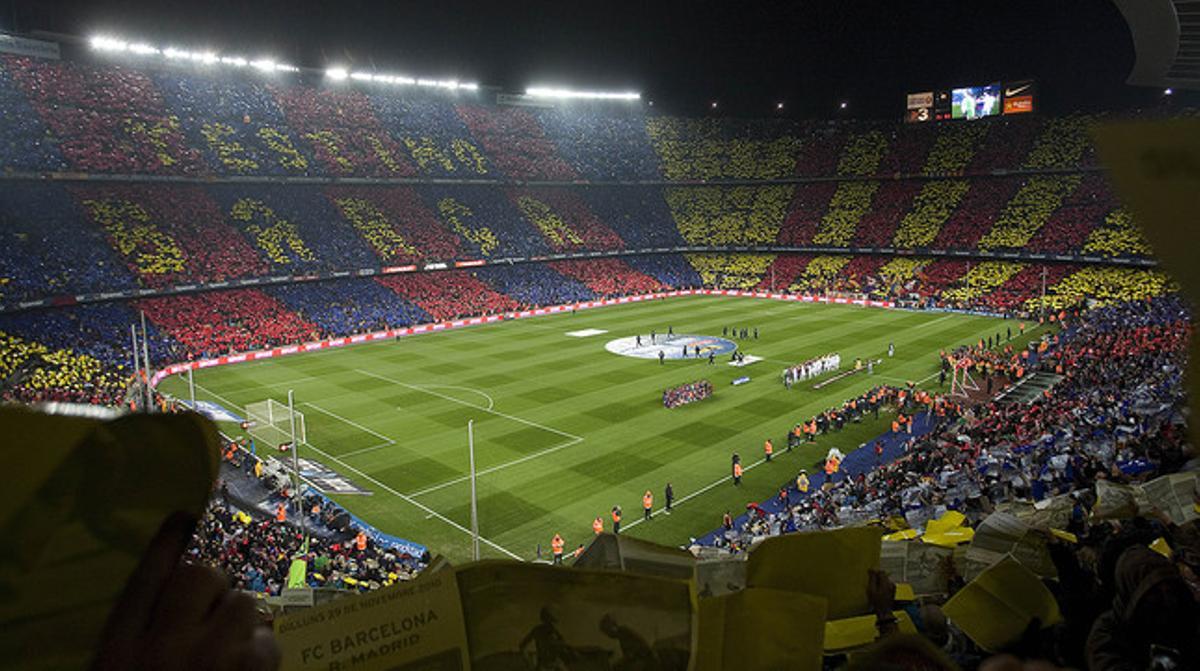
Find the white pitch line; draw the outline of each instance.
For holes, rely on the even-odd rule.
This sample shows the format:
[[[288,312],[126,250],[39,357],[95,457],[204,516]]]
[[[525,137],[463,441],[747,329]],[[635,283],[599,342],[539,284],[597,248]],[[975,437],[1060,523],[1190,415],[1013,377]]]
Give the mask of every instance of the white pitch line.
[[[384,443],[364,448],[343,453],[340,456],[344,458],[347,457],[357,456],[374,451],[388,447],[394,447],[396,444],[394,440],[390,442]]]
[[[924,328],[948,319],[958,316],[954,314],[949,314],[912,327],[913,330]]]
[[[355,369],[358,373],[400,386],[431,395],[500,417],[557,434],[566,438],[581,441],[583,437],[540,424],[536,422],[466,402],[459,399],[411,384],[402,382],[391,378],[360,369]]]
[[[471,531],[428,507],[401,493],[360,470],[320,449],[309,443],[305,442],[306,446],[331,461],[338,463],[347,470],[352,471],[381,489],[422,510],[430,517],[436,518],[471,537]],[[523,560],[520,556],[480,535],[479,540],[514,559]],[[196,383],[197,388],[235,408],[238,406],[230,400]]]
[[[385,441],[389,444],[395,444],[396,441],[388,436],[379,433],[366,427],[359,423],[341,416],[333,412],[320,407],[313,403],[309,402],[302,402],[301,405],[307,406],[356,428],[372,435]]]
[[[346,469],[353,472],[383,490],[422,510],[429,515],[442,521],[456,529],[470,536],[471,531],[412,498],[403,494],[382,482],[336,457],[327,453],[312,445],[306,443],[308,447],[328,459],[337,463]],[[479,540],[514,559],[523,560],[520,556],[480,535]]]
[[[712,483],[673,502],[673,508],[720,485],[732,481],[732,475],[717,480]],[[645,517],[641,517],[624,526],[625,529],[630,529],[645,521]],[[764,458],[744,468],[744,472],[747,472],[762,464],[767,463]],[[660,514],[665,513],[665,508],[661,508],[651,513],[651,518]]]
[[[570,440],[566,442],[514,460],[481,470],[476,473],[477,477],[502,470],[549,454],[572,446],[584,440],[580,438]],[[466,475],[408,494],[412,497],[417,497],[469,480],[470,476]]]
[[[452,385],[434,384],[429,384],[425,385],[416,385],[422,388],[454,389],[456,390],[465,391],[479,395],[487,399],[488,403],[487,411],[493,409],[495,405],[494,399],[488,394],[480,390],[469,387]]]

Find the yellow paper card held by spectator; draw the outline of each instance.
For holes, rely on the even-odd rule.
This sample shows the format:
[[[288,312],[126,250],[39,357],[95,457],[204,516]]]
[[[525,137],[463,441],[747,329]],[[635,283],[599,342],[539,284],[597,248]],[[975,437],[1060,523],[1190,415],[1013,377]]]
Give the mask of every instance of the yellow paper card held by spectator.
[[[918,531],[910,528],[888,534],[882,537],[882,540],[887,541],[899,541],[915,539],[920,535]]]
[[[779,590],[749,588],[742,591],[702,601],[700,610],[701,654],[698,658],[698,669],[737,669],[744,671],[779,669],[821,670],[824,647],[826,601],[821,598]],[[705,643],[704,637],[715,637],[720,641],[719,650]],[[720,654],[715,660],[707,655]]]
[[[938,519],[929,521],[926,525],[925,530],[926,535],[946,533],[963,526],[966,517],[960,512],[951,510],[946,512]]]
[[[944,613],[979,646],[989,651],[995,651],[1018,639],[1035,617],[1045,628],[1062,620],[1055,598],[1035,574],[1010,557],[1000,561],[984,571],[950,599],[943,607]]]
[[[132,415],[109,421],[47,415],[14,408],[0,411],[0,434],[22,452],[6,466],[6,495],[0,503],[0,529],[10,552],[0,553],[0,648],[25,668],[84,668],[93,654],[109,612],[157,530],[170,513],[180,511],[200,516],[219,466],[219,439],[214,426],[198,415]]]
[[[1049,533],[1055,537],[1073,544],[1078,544],[1078,539],[1076,535],[1070,532],[1064,530],[1053,528],[1049,528]]]
[[[834,619],[863,614],[869,610],[866,594],[867,571],[879,567],[881,539],[881,529],[870,527],[859,527],[820,532],[797,533],[767,539],[749,555],[747,569],[747,586],[787,590],[822,597],[828,600],[829,616]]]
[[[283,654],[281,671],[295,671],[340,668],[367,671],[414,668],[467,668],[466,634],[456,578],[452,572],[446,571],[427,579],[395,585],[371,592],[343,598],[285,616],[275,621],[276,638]]]
[[[841,653],[865,647],[873,643],[878,635],[876,624],[877,619],[874,614],[827,621],[824,626],[824,639],[825,651],[830,654]],[[905,611],[894,611],[893,615],[897,618],[897,625],[900,633],[917,633],[916,628],[911,619]]]

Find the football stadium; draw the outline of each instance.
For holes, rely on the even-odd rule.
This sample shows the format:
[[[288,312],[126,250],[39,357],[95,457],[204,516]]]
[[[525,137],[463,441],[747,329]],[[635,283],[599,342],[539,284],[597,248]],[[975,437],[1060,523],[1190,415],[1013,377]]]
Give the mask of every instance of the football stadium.
[[[16,668],[393,669],[1190,669],[1200,662],[1200,457],[1190,436],[1189,378],[1200,140],[1189,2],[1066,2],[1081,21],[1107,30],[1068,55],[1058,20],[1045,15],[1037,49],[1000,54],[1037,9],[997,4],[974,18],[914,9],[705,7],[675,25],[621,30],[609,19],[546,10],[502,46],[454,44],[454,58],[406,53],[386,25],[423,45],[419,25],[448,25],[444,8],[389,7],[374,27],[363,17],[329,19],[330,36],[305,44],[324,24],[313,17],[276,18],[273,50],[254,45],[255,29],[231,25],[228,39],[189,35],[233,20],[136,1],[99,25],[72,2],[58,11],[15,3],[0,38],[0,420],[6,440],[3,657]],[[865,61],[823,62],[798,42],[827,39],[831,54],[887,52],[904,33],[946,32],[960,25],[992,54],[951,68],[924,54],[874,70]],[[732,40],[760,41],[761,54],[712,43],[727,66],[700,73],[672,46],[716,26]],[[611,69],[583,67],[564,44],[524,39],[550,27],[589,46],[611,40],[631,48]],[[599,81],[646,81],[643,86],[571,87],[542,74],[573,64]],[[362,30],[362,45],[332,42],[347,30]],[[800,75],[764,63],[805,60]],[[846,33],[835,38],[805,25],[829,23]]]

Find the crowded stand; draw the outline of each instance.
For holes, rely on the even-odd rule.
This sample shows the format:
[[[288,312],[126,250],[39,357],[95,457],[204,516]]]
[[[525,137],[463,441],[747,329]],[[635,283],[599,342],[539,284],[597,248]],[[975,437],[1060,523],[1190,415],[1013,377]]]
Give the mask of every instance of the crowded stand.
[[[850,262],[850,257],[838,255],[815,256],[805,267],[803,271],[790,286],[789,290],[794,293],[809,294],[821,294],[828,287],[833,287],[840,273]]]
[[[791,190],[783,186],[750,186],[718,187],[667,188],[663,194],[682,237],[690,244],[723,246],[730,245],[768,245],[776,239],[787,209]]]
[[[314,161],[306,146],[293,140],[283,111],[269,89],[258,84],[233,78],[217,78],[159,71],[152,76],[168,107],[179,116],[184,131],[193,146],[201,147],[208,164],[217,174],[239,175],[303,176],[308,174]]]
[[[312,152],[327,174],[335,176],[346,175],[377,177],[404,177],[416,174],[416,170],[399,144],[384,128],[376,116],[370,99],[363,93],[356,91],[338,91],[282,86],[273,88],[273,93],[291,128],[309,142]]]
[[[759,285],[767,275],[774,259],[773,255],[739,254],[711,255],[706,254],[688,254],[687,259],[696,270],[704,286],[720,289],[734,289],[749,290]]]
[[[599,297],[606,298],[657,293],[666,288],[662,283],[626,264],[623,259],[599,259],[593,260],[550,262],[548,266],[563,275],[582,282]]]
[[[458,113],[452,97],[434,96],[425,99],[375,92],[371,97],[376,114],[382,124],[400,140],[421,175],[436,177],[477,178],[493,176],[490,162],[473,139],[470,131]]]
[[[780,227],[777,239],[778,244],[793,246],[813,245],[813,239],[825,213],[826,207],[831,201],[840,183],[828,182],[797,184],[784,220]]]
[[[645,275],[655,278],[664,288],[668,287],[674,289],[694,289],[702,287],[702,281],[695,268],[683,256],[674,254],[657,254],[653,255],[626,256],[621,259],[635,270]]]
[[[72,194],[90,221],[105,232],[112,248],[123,257],[130,272],[136,275],[144,286],[162,287],[196,281],[215,282],[264,274],[267,266],[254,251],[248,240],[237,235],[217,204],[207,192],[195,187],[132,185],[94,187],[85,185],[72,188]],[[249,209],[243,205],[251,201],[240,201],[230,213],[232,221],[249,220]],[[264,243],[267,236],[255,223],[246,230],[258,234],[259,246],[268,249]],[[263,208],[268,219],[274,215]]]
[[[1022,185],[1022,179],[1009,177],[971,180],[959,203],[941,223],[928,249],[973,249],[977,247],[981,238],[989,234],[999,213],[1014,197]]]
[[[930,248],[945,224],[971,186],[967,180],[939,180],[925,183],[918,194],[914,197],[912,208],[899,220],[892,243],[899,248]]]
[[[458,109],[459,115],[502,174],[507,177],[520,180],[573,180],[576,176],[575,170],[555,153],[556,149],[553,143],[547,139],[536,118],[532,113],[522,109],[489,109],[473,105],[460,105]]]
[[[770,266],[764,273],[762,279],[755,288],[759,290],[775,291],[784,289],[791,285],[812,259],[810,255],[794,254],[782,254],[775,257]]]
[[[981,296],[987,294],[1004,284],[1023,269],[1023,264],[1001,261],[988,261],[972,265],[968,271],[957,280],[953,286],[941,292],[942,298],[952,304],[971,305]]]
[[[939,128],[920,174],[928,176],[940,176],[961,175],[975,154],[982,139],[989,132],[990,126],[982,124],[960,124]]]
[[[1085,242],[1091,233],[1099,227],[1099,222],[1104,222],[1109,214],[1118,208],[1115,196],[1107,186],[1103,177],[1097,173],[1085,176],[1076,189],[1064,198],[1062,204],[1054,211],[1036,234],[1023,246],[1025,250],[1058,253],[1068,253],[1085,248]]]
[[[94,66],[65,61],[51,62],[26,57],[4,56],[5,65],[14,85],[25,95],[53,138],[60,152],[74,170],[104,173],[192,175],[207,172],[200,150],[188,145],[177,116],[167,108],[153,81],[143,71],[116,66]]]
[[[397,293],[419,307],[434,319],[443,321],[492,314],[498,314],[519,309],[520,305],[510,296],[498,292],[487,284],[463,269],[436,273],[410,273],[384,276],[378,279],[379,283]]]
[[[473,271],[475,277],[488,283],[497,291],[513,298],[522,309],[547,305],[558,305],[590,300],[597,296],[582,281],[565,276],[548,265],[538,264],[523,264],[519,266],[486,266]]]
[[[891,247],[897,232],[897,227],[913,206],[914,199],[922,189],[922,184],[911,180],[899,182],[883,182],[874,194],[869,209],[863,213],[856,227],[853,238],[848,241],[849,246],[862,247]]]
[[[186,347],[187,358],[209,358],[236,352],[242,352],[315,340],[320,334],[319,328],[288,309],[280,301],[261,291],[245,289],[232,291],[217,291],[166,298],[151,298],[135,303],[154,325]]]
[[[761,180],[786,177],[794,171],[798,139],[780,132],[783,125],[767,121],[737,121],[648,117],[645,121],[646,132],[659,156],[661,174],[668,180],[755,179]]]
[[[590,211],[587,205],[574,190],[557,188],[512,190],[509,197],[526,220],[534,225],[543,235],[550,246],[557,252],[576,251],[607,251],[623,249],[624,245],[619,236]]]
[[[67,166],[54,142],[49,139],[41,121],[25,96],[16,88],[9,70],[10,64],[0,59],[0,110],[6,121],[0,129],[0,166],[16,170],[65,170]]]
[[[26,184],[19,188],[0,188],[0,278],[0,295],[5,303],[32,300],[50,295],[78,294],[101,289],[114,291],[134,288],[138,283],[127,270],[121,254],[107,243],[108,233],[91,223],[65,187],[49,184]]]
[[[326,192],[341,214],[368,244],[382,264],[396,264],[411,263],[421,259],[448,260],[459,256],[463,241],[439,223],[435,210],[422,201],[420,194],[413,187],[391,187],[333,187]]]
[[[1152,255],[1152,250],[1133,221],[1129,212],[1123,208],[1118,208],[1107,214],[1101,225],[1091,231],[1082,247],[1084,252],[1110,257],[1147,256]]]
[[[1080,176],[1059,177],[1033,177],[1023,184],[995,219],[990,230],[978,242],[978,248],[986,250],[1001,249],[1005,250],[1022,249],[1045,223],[1062,202],[1064,198],[1078,187],[1081,180]]]
[[[282,271],[300,273],[368,267],[378,264],[369,239],[357,232],[355,219],[338,217],[339,209],[320,189],[271,185],[242,186],[218,185],[207,189],[226,214],[225,220],[238,231],[256,250],[259,258],[266,262],[272,274]]]
[[[898,417],[918,411],[920,431],[898,430],[898,438],[864,446],[843,458],[827,459],[824,472],[801,472],[776,501],[748,507],[752,511],[704,539],[736,553],[765,536],[872,522],[887,524],[885,541],[904,555],[906,542],[928,548],[938,567],[924,577],[934,577],[918,629],[963,668],[976,668],[987,656],[970,621],[946,622],[942,610],[967,581],[984,571],[986,553],[971,538],[996,540],[997,524],[1025,536],[1020,548],[1012,545],[1015,561],[1038,576],[1054,578],[1050,595],[1064,622],[1027,638],[1025,656],[1051,661],[1065,668],[1147,668],[1153,640],[1168,646],[1159,657],[1184,669],[1194,642],[1191,629],[1148,632],[1135,624],[1149,615],[1134,616],[1135,604],[1163,603],[1172,617],[1194,624],[1189,553],[1195,552],[1195,521],[1163,508],[1136,514],[1116,512],[1121,503],[1108,499],[1113,489],[1150,481],[1159,475],[1194,469],[1195,454],[1182,429],[1183,388],[1180,384],[1190,326],[1185,303],[1175,298],[1160,298],[1071,314],[1061,342],[1035,364],[1039,370],[1061,371],[1062,382],[1029,403],[957,402],[934,398],[930,412],[892,392],[882,402]],[[1180,599],[1163,601],[1149,595],[1156,585],[1169,585]],[[795,433],[807,436],[810,423],[804,422]],[[1158,538],[1164,545],[1149,550]]]
[[[319,327],[321,336],[332,337],[365,333],[428,323],[432,321],[430,315],[392,291],[371,279],[355,279],[347,281],[308,282],[272,288],[266,291],[293,311],[301,319]]]

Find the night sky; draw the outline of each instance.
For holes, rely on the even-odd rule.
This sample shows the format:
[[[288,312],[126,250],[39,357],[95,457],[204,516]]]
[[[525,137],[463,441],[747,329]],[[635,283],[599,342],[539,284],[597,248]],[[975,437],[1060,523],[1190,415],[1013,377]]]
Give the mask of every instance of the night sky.
[[[0,22],[5,30],[57,32],[85,36],[99,32],[189,49],[212,48],[249,57],[271,56],[297,65],[320,68],[337,65],[427,77],[456,77],[519,92],[531,84],[569,85],[576,88],[638,90],[660,111],[692,115],[774,116],[776,103],[785,102],[785,115],[799,117],[899,118],[905,92],[1031,78],[1038,79],[1042,111],[1121,109],[1162,104],[1162,92],[1123,84],[1135,57],[1128,28],[1111,0],[864,0],[693,2],[550,2],[362,1],[209,0],[188,2],[163,0],[0,0],[7,5]]]

